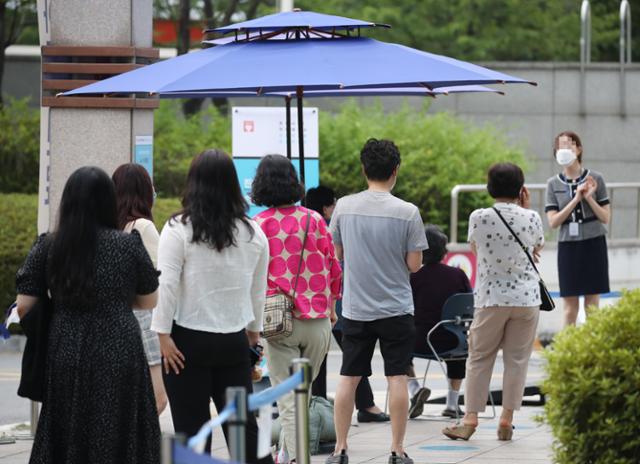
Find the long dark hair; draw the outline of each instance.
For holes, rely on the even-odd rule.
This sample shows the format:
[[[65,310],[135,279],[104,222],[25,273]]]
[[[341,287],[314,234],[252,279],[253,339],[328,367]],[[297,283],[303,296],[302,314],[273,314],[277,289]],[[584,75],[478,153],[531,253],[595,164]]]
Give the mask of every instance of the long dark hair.
[[[95,260],[99,228],[117,229],[116,197],[113,182],[103,170],[97,167],[82,167],[73,172],[65,184],[58,214],[58,224],[53,236],[49,265],[50,287],[55,298],[76,309],[89,309],[95,302]]]
[[[128,163],[120,166],[113,172],[112,179],[114,184],[117,201],[117,222],[118,228],[122,230],[131,221],[142,218],[153,221],[152,211],[154,195],[152,181],[146,169],[138,164]]]
[[[186,225],[190,220],[193,230],[193,243],[204,242],[220,251],[227,247],[236,245],[237,220],[243,222],[253,236],[254,231],[247,216],[248,204],[242,194],[238,180],[236,170],[231,157],[222,151],[217,149],[205,151],[196,156],[192,162],[188,173],[186,190],[182,202],[183,209],[173,215],[172,220],[181,215],[181,222]]]

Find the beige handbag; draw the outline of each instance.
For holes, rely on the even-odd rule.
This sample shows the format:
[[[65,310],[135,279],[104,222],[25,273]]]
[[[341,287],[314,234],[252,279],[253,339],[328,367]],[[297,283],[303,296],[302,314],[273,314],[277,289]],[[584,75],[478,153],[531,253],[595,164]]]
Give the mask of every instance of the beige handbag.
[[[280,292],[266,297],[265,307],[263,314],[263,331],[262,335],[264,338],[272,341],[285,338],[291,335],[293,328],[293,312],[295,305],[295,296],[299,277],[304,255],[310,220],[310,212],[308,212],[301,254],[293,290],[293,296]]]

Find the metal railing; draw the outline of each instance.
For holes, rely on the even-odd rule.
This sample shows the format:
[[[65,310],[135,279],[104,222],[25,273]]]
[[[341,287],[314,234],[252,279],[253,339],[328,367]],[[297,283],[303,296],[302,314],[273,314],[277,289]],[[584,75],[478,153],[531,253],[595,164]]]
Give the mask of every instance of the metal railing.
[[[631,8],[628,0],[622,0],[620,6],[620,37],[619,41],[620,47],[619,53],[620,71],[620,110],[621,116],[625,117],[627,112],[626,91],[626,77],[625,73],[627,64],[631,63],[632,59],[631,52],[632,48],[631,31]]]
[[[580,13],[581,21],[580,52],[580,111],[582,115],[586,114],[586,65],[591,62],[591,10],[589,0],[583,0]]]
[[[458,243],[459,194],[463,193],[486,192],[486,184],[463,184],[454,186],[451,192],[450,227],[450,243]],[[614,222],[614,217],[615,205],[614,200],[616,191],[632,189],[637,191],[636,210],[636,229],[634,237],[640,239],[640,182],[617,182],[607,184],[610,201],[612,205],[612,213],[610,222],[608,226],[608,231],[609,237],[612,237]],[[532,204],[539,205],[539,213],[544,217],[545,196],[546,184],[526,184],[527,189],[531,192],[532,200]],[[538,197],[534,200],[534,196]]]

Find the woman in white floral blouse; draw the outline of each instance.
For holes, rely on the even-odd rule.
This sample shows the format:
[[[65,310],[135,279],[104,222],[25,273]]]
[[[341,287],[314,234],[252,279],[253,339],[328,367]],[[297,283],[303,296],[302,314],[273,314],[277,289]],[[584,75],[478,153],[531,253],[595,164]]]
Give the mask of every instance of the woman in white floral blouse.
[[[474,211],[469,218],[469,241],[478,261],[474,300],[475,312],[469,335],[469,355],[467,363],[467,382],[465,398],[466,412],[461,425],[444,428],[443,433],[450,438],[467,440],[474,433],[478,423],[478,413],[484,411],[487,401],[492,370],[498,350],[502,347],[504,367],[502,412],[497,433],[500,440],[510,440],[512,436],[514,410],[518,410],[521,405],[528,364],[536,332],[540,304],[539,279],[526,254],[500,217],[501,215],[536,260],[544,243],[542,222],[538,213],[530,209],[529,193],[524,185],[524,174],[518,166],[510,163],[500,163],[491,167],[488,174],[488,192],[495,200],[493,207]]]

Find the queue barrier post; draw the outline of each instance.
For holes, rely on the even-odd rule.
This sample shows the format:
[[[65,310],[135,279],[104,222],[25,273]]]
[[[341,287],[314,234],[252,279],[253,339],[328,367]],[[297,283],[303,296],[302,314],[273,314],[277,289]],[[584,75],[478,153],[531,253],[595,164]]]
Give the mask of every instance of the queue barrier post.
[[[295,414],[296,436],[296,460],[298,464],[310,464],[309,439],[309,395],[312,378],[311,366],[309,359],[303,358],[297,358],[292,360],[292,369],[293,373],[300,371],[302,372],[302,382],[298,385],[294,391],[295,397]]]
[[[246,431],[247,415],[247,393],[245,387],[228,387],[226,391],[226,396],[227,404],[235,404],[235,411],[227,422],[228,426],[229,445],[229,449],[231,460],[237,463],[246,463],[246,457],[245,449],[246,445],[246,439],[245,435]]]

